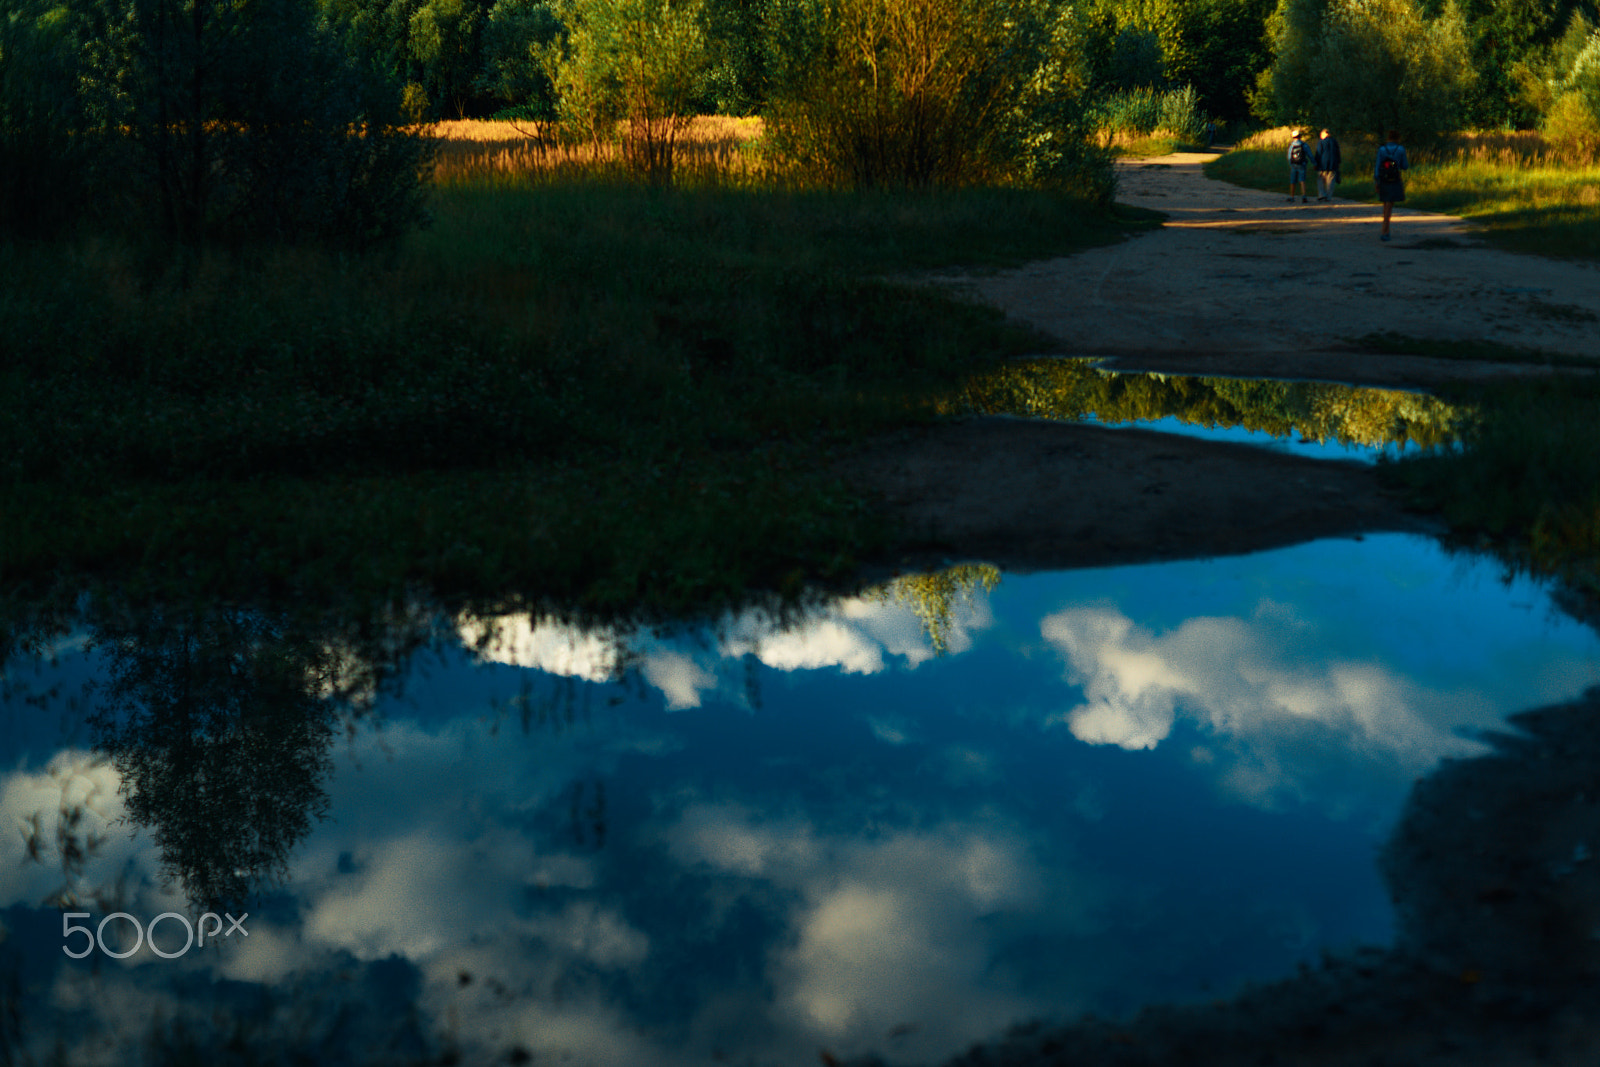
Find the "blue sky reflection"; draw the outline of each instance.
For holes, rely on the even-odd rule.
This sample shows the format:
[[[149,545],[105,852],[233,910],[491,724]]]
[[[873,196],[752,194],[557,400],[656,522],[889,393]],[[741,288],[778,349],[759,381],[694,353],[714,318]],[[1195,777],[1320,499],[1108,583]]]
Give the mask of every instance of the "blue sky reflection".
[[[380,987],[414,1004],[425,1026],[470,1050],[569,1051],[577,1062],[676,1065],[723,1054],[756,1063],[814,1063],[819,1049],[934,1059],[1027,1015],[1127,1010],[1154,998],[1224,995],[1245,979],[1275,977],[1326,948],[1385,940],[1392,920],[1372,860],[1411,781],[1511,712],[1574,695],[1597,680],[1600,643],[1529,582],[1502,583],[1493,564],[1453,560],[1425,540],[1395,536],[1313,544],[1252,557],[1004,578],[997,588],[958,605],[939,657],[914,611],[893,599],[847,598],[782,633],[753,612],[698,632],[589,631],[524,617],[458,621],[465,646],[415,670],[401,696],[379,698],[372,724],[338,745],[331,814],[298,849],[285,890],[252,912],[249,939],[167,962],[145,952],[92,967],[60,957],[60,916],[36,906],[61,878],[48,864],[26,863],[19,833],[0,839],[0,908],[24,959],[26,983],[86,1048],[112,1049],[154,1010],[198,1012],[200,1000],[266,985],[308,1014]],[[123,885],[122,910],[147,919],[184,903],[157,883],[151,842],[119,831],[115,773],[78,750],[20,736],[18,757],[0,785],[7,826],[83,798],[106,839],[85,882]],[[60,671],[92,671],[92,657],[66,650]],[[568,709],[520,723],[527,707]]]

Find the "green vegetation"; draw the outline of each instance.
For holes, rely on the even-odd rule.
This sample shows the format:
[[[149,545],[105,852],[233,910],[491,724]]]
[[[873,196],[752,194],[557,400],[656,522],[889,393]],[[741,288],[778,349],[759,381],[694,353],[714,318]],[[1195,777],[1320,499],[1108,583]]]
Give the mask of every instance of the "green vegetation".
[[[0,185],[0,236],[44,237],[79,227],[105,233],[152,235],[193,245],[206,241],[310,240],[358,249],[393,241],[423,219],[422,184],[431,144],[414,130],[401,129],[399,88],[350,58],[338,36],[301,0],[263,0],[244,6],[217,0],[81,0],[56,6],[43,0],[0,0],[0,144],[6,163]]]
[[[386,597],[411,584],[477,597],[550,596],[580,607],[666,609],[733,600],[749,587],[796,588],[801,579],[843,573],[879,532],[827,472],[830,446],[929,409],[928,398],[985,357],[1039,349],[1038,341],[1005,328],[998,313],[922,288],[872,280],[888,272],[954,264],[1014,262],[1117,237],[1121,227],[1073,200],[1020,190],[913,195],[788,194],[574,185],[517,189],[461,186],[438,191],[434,224],[383,259],[350,259],[305,248],[258,252],[199,251],[170,260],[107,241],[0,247],[0,311],[11,339],[0,376],[0,478],[7,503],[0,567],[6,586],[38,588],[56,574],[93,572],[222,593],[343,587]]]
[[[1600,596],[1600,441],[1594,433],[1594,412],[1600,408],[1600,384],[1585,376],[1456,390],[1456,398],[1476,413],[1463,429],[1462,447],[1407,459],[1387,469],[1395,483],[1409,487],[1417,504],[1439,510],[1463,538],[1492,546],[1516,566],[1563,576],[1590,598]]]
[[[1412,167],[1406,177],[1406,206],[1461,216],[1477,223],[1486,239],[1507,250],[1557,256],[1600,258],[1600,164],[1576,165],[1561,161],[1538,134],[1531,133],[1458,135],[1433,148],[1408,148]],[[1289,131],[1273,130],[1248,138],[1224,156],[1205,164],[1207,176],[1254,188],[1280,191],[1288,180],[1284,154]],[[1371,168],[1377,144],[1354,137],[1342,138],[1344,169],[1338,196],[1359,200],[1376,200]]]
[[[988,0],[805,0],[775,7],[768,29],[773,42],[768,103],[763,110],[771,152],[777,165],[810,180],[862,188],[1027,183],[1073,191],[1109,204],[1114,186],[1105,157],[1092,144],[1086,73],[1082,59],[1085,28],[1073,8],[1041,2],[992,3]]]
[[[936,572],[901,575],[863,592],[864,598],[882,603],[895,603],[907,606],[917,615],[935,653],[942,656],[949,651],[949,639],[957,608],[970,608],[979,595],[991,593],[1001,583],[1002,575],[999,569],[989,564],[959,564]]]
[[[1275,381],[1111,372],[1097,368],[1091,360],[1013,360],[972,378],[948,405],[947,411],[1075,420],[1091,417],[1108,424],[1173,417],[1194,425],[1245,429],[1281,437],[1291,436],[1378,448],[1388,445],[1409,445],[1428,450],[1454,441],[1463,411],[1435,397],[1407,391],[1351,387],[1333,383]]]
[[[1476,73],[1469,59],[1467,28],[1461,10],[1451,1],[1435,14],[1429,14],[1414,0],[1281,0],[1269,23],[1275,61],[1258,85],[1254,106],[1260,117],[1286,124],[1327,125],[1340,132],[1360,129],[1378,133],[1397,128],[1410,140],[1429,139],[1461,125],[1467,115],[1465,104]]]

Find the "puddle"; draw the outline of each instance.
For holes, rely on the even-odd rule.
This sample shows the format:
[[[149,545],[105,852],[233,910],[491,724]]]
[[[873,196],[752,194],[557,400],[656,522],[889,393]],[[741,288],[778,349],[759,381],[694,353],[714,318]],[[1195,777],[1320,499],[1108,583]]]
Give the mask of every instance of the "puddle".
[[[1429,540],[1391,534],[1226,559],[1020,576],[969,565],[829,603],[785,624],[751,611],[693,630],[592,629],[530,616],[400,618],[395,637],[360,645],[370,626],[307,634],[233,612],[138,622],[63,641],[35,660],[13,657],[4,676],[0,803],[14,832],[0,838],[0,976],[21,990],[17,1044],[44,1060],[58,1040],[73,1062],[158,1062],[177,1045],[230,1042],[323,1063],[416,1061],[453,1051],[466,1062],[806,1064],[876,1050],[895,1060],[940,1060],[1024,1017],[1123,1013],[1148,1002],[1220,997],[1334,951],[1389,942],[1395,921],[1373,860],[1413,782],[1449,758],[1484,751],[1474,735],[1533,705],[1572,697],[1600,678],[1600,640],[1529,581],[1503,582],[1496,564],[1450,557]],[[161,879],[164,865],[199,883],[260,885],[237,933],[184,952],[184,920],[203,912]],[[149,801],[134,808],[118,793],[120,773],[90,749],[108,742]],[[133,932],[160,925],[134,952]]]
[[[962,395],[948,406],[951,412],[1093,422],[1111,426],[1134,425],[1203,439],[1246,443],[1313,458],[1351,459],[1374,462],[1452,443],[1462,411],[1426,392],[1358,387],[1336,383],[1190,376],[1105,370],[1089,359],[1044,359],[1012,362],[969,383]]]

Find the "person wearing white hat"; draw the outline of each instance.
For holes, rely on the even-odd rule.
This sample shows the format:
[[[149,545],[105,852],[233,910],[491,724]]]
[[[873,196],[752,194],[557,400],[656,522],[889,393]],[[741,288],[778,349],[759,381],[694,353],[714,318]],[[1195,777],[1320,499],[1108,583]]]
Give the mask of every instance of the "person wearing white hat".
[[[1302,129],[1296,128],[1293,132],[1287,155],[1290,172],[1290,203],[1295,199],[1295,185],[1299,185],[1299,198],[1302,203],[1307,203],[1306,184],[1306,173],[1310,158],[1310,150],[1302,139]]]

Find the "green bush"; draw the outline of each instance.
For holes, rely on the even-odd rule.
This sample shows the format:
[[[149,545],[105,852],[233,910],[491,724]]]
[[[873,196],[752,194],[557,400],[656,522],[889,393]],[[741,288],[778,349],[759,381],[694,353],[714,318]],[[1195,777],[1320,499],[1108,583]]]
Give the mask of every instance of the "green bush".
[[[1089,188],[1104,188],[1106,163],[1086,146],[1091,132],[1081,60],[1083,30],[1073,10],[1025,0],[773,0],[768,17],[770,93],[766,113],[770,153],[780,166],[803,171],[808,177],[857,188],[950,186],[1019,180]]]
[[[398,89],[349,60],[343,42],[317,18],[309,0],[259,0],[246,6],[221,0],[84,0],[46,12],[29,0],[0,0],[0,55],[0,125],[8,164],[0,213],[0,232],[23,232],[28,216],[53,209],[52,230],[79,219],[109,228],[148,229],[191,243],[213,238],[311,240],[361,247],[390,240],[423,220],[423,180],[432,142],[401,128]]]
[[[1553,151],[1565,162],[1576,164],[1592,163],[1600,158],[1600,116],[1584,93],[1573,90],[1560,95],[1543,120],[1541,132]]]
[[[1462,125],[1468,94],[1476,75],[1469,60],[1465,20],[1453,2],[1447,3],[1438,18],[1428,19],[1415,0],[1334,0],[1310,68],[1312,119],[1336,129],[1381,132],[1396,128],[1411,140],[1429,141]]]
[[[68,223],[84,205],[88,190],[89,146],[81,135],[86,123],[77,91],[74,46],[62,9],[48,9],[34,0],[0,0],[0,160],[0,235],[49,236]]]
[[[1204,129],[1204,119],[1199,111],[1198,97],[1193,87],[1187,86],[1180,89],[1160,91],[1146,87],[1112,93],[1100,99],[1094,110],[1094,117],[1100,129],[1112,133],[1143,135],[1163,131],[1182,137],[1197,137]]]
[[[567,33],[535,52],[554,89],[563,126],[597,143],[609,141],[619,121],[626,123],[622,154],[630,169],[657,186],[671,183],[677,142],[693,116],[691,105],[710,61],[702,25],[703,0],[560,0],[552,7]]]

